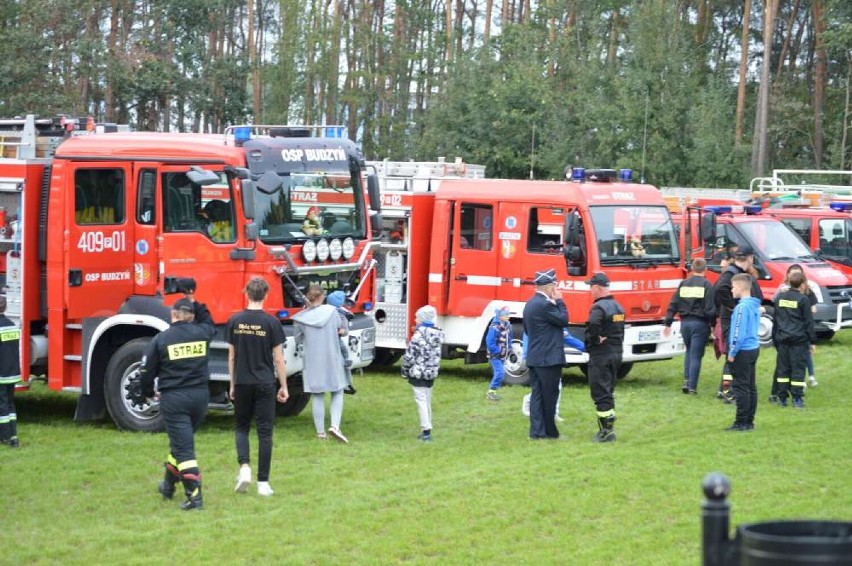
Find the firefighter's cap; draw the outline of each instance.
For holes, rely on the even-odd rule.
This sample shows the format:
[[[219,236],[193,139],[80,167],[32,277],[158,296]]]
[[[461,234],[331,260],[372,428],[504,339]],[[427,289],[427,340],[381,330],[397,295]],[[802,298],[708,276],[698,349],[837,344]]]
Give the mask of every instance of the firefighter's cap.
[[[176,301],[172,307],[172,311],[179,311],[189,313],[194,313],[194,307],[193,302],[185,298],[181,298]]]
[[[598,272],[593,275],[593,277],[585,282],[586,284],[590,285],[595,285],[604,287],[608,287],[610,285],[610,281],[606,275],[602,272]]]
[[[556,283],[556,273],[554,268],[549,270],[536,272],[534,279],[534,283],[538,286],[542,286]]]
[[[750,246],[746,245],[740,245],[736,251],[735,249],[734,254],[733,254],[735,258],[745,258],[749,256],[755,256],[754,250]]]

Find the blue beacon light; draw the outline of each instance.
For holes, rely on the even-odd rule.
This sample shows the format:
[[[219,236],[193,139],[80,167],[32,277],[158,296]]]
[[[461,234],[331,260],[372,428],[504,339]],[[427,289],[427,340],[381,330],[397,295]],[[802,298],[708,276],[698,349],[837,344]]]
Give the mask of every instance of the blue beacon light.
[[[572,169],[572,182],[583,182],[585,179],[585,168],[576,167]]]
[[[234,137],[236,145],[240,146],[251,139],[251,128],[243,126],[234,128]]]
[[[625,169],[620,169],[620,180],[627,183],[632,182],[632,169],[623,168]]]
[[[830,209],[841,212],[848,212],[852,211],[852,202],[832,202],[828,205]]]

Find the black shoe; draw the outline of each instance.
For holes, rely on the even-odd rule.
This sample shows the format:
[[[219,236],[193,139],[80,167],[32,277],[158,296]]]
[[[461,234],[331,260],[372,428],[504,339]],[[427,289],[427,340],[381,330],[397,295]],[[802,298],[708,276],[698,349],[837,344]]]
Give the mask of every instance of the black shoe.
[[[693,389],[689,389],[688,392],[689,395],[697,395],[697,390]]]
[[[686,381],[684,381],[682,385],[682,393],[684,394],[688,394],[689,392],[688,382]]]
[[[724,430],[731,432],[742,432],[750,430],[749,425],[740,423],[735,423]]]
[[[778,396],[773,394],[774,395],[770,395],[768,399],[768,402],[772,404],[776,404],[779,402],[779,398]]]
[[[744,425],[746,428],[746,430],[750,431],[755,429],[755,427],[754,423],[748,423]]]
[[[353,386],[349,385],[344,390],[344,394],[352,395],[356,394],[356,390]]]
[[[18,438],[13,438],[9,440],[8,445],[12,448],[18,448],[20,445]]]
[[[181,504],[181,509],[187,511],[195,509],[203,509],[203,502],[202,497],[199,495],[195,497],[187,499],[184,503]]]
[[[175,493],[175,485],[168,485],[166,481],[162,480],[158,486],[158,490],[162,497],[167,500],[171,500]]]
[[[593,438],[593,442],[599,443],[603,443],[616,441],[616,435],[612,429],[601,429]]]

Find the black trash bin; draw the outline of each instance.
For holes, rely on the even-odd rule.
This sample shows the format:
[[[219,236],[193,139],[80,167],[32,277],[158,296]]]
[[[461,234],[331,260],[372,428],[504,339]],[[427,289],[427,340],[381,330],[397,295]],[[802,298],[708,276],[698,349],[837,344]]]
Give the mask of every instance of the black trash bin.
[[[739,540],[740,566],[746,566],[852,566],[852,522],[820,521],[781,521],[741,525],[737,527],[737,536]]]

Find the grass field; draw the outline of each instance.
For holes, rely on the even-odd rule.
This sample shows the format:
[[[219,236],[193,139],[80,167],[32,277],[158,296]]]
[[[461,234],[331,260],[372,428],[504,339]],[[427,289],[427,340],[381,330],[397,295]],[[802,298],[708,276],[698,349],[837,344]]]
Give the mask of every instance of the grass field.
[[[709,471],[723,471],[732,479],[732,524],[786,518],[852,519],[850,439],[852,379],[847,375],[852,333],[848,330],[817,349],[816,359],[819,387],[807,391],[806,410],[781,409],[766,402],[775,350],[763,350],[759,363],[760,400],[754,433],[725,433],[735,410],[714,399],[720,366],[708,351],[697,397],[680,394],[681,359],[640,365],[617,387],[617,444],[595,445],[590,440],[597,428],[587,386],[576,369],[565,370],[560,441],[529,442],[520,406],[526,388],[504,388],[501,403],[486,402],[488,367],[446,363],[435,389],[433,443],[417,442],[418,421],[410,387],[394,373],[371,373],[358,380],[358,395],[347,398],[342,429],[352,441],[349,446],[315,440],[310,412],[277,422],[271,482],[276,494],[268,499],[232,493],[236,467],[231,415],[212,413],[197,437],[198,458],[203,471],[205,510],[191,513],[178,511],[177,502],[163,502],[156,491],[167,449],[167,436],[120,432],[110,424],[74,425],[74,396],[47,392],[41,383],[17,397],[22,448],[0,450],[2,521],[0,563],[124,564],[155,563],[438,563],[700,564],[700,480]]]

